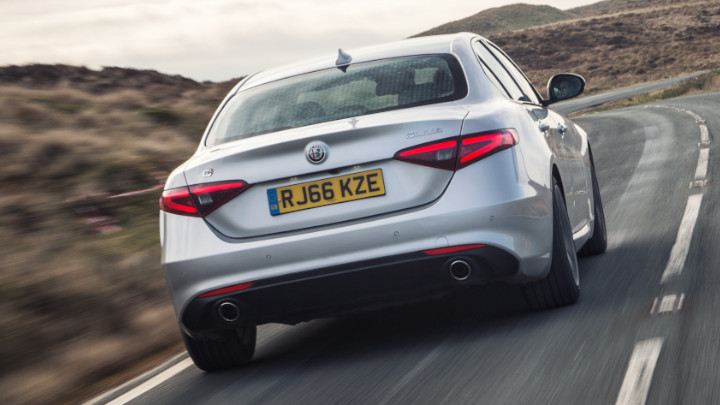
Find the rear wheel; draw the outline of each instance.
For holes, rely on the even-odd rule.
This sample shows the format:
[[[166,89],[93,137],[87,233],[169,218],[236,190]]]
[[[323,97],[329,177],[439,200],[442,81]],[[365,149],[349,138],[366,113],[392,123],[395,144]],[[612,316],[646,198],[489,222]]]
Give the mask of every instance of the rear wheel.
[[[216,339],[196,339],[181,331],[182,337],[189,355],[198,368],[210,372],[236,367],[247,363],[253,358],[256,341],[256,326],[246,327],[224,334]]]
[[[546,278],[524,286],[526,299],[533,309],[549,309],[571,304],[576,302],[580,295],[579,274],[579,268],[573,239],[568,216],[561,190],[553,177],[553,236],[552,259],[550,271]]]
[[[607,233],[603,206],[601,199],[600,192],[595,172],[594,161],[593,163],[592,154],[590,154],[591,158],[591,173],[593,194],[594,210],[594,227],[593,235],[579,251],[579,256],[588,256],[600,254],[605,252],[607,247]]]

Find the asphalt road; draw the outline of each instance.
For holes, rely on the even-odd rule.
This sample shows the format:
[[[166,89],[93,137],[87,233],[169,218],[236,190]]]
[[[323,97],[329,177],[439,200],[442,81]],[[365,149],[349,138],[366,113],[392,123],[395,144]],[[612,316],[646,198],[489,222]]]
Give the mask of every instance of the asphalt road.
[[[720,222],[713,220],[720,201],[720,187],[712,181],[720,177],[720,160],[715,142],[700,144],[720,132],[720,92],[575,118],[589,132],[607,219],[609,247],[605,254],[580,260],[582,296],[576,305],[550,311],[534,312],[524,310],[522,297],[515,289],[494,285],[433,302],[338,319],[320,320],[293,326],[268,325],[261,327],[255,360],[245,368],[206,375],[179,357],[170,380],[158,377],[145,394],[130,385],[102,401],[137,404],[355,404],[720,404],[720,293],[720,265],[717,247],[720,243]]]

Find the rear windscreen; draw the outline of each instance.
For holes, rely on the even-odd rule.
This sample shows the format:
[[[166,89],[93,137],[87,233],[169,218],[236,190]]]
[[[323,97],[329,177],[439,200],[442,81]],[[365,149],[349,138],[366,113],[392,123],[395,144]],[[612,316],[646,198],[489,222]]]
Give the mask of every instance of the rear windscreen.
[[[428,55],[383,60],[348,65],[345,69],[333,68],[280,80],[239,92],[230,99],[213,124],[205,145],[212,146],[226,142],[271,132],[384,111],[455,100],[465,97],[467,93],[467,85],[458,61],[450,55]]]

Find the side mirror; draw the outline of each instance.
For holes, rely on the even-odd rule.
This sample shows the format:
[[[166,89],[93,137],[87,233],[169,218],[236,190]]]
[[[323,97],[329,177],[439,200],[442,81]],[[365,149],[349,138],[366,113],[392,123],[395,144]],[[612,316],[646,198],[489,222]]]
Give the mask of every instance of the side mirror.
[[[579,95],[583,92],[586,83],[584,78],[579,75],[568,73],[554,75],[548,82],[547,89],[548,98],[544,104],[548,105],[556,102],[573,98]]]

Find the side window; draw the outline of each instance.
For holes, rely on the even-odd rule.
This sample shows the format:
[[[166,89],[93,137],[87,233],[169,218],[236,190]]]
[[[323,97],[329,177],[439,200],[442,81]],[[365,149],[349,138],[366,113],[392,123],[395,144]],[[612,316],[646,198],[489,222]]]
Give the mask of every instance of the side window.
[[[536,104],[540,104],[540,101],[534,88],[512,60],[502,51],[493,44],[489,44],[490,51],[495,55],[497,59],[501,61],[514,78],[516,82],[521,88],[528,99],[527,101],[530,101]]]
[[[524,95],[522,91],[510,74],[502,65],[494,55],[479,41],[475,41],[472,46],[479,57],[485,68],[490,71],[489,75],[494,75],[497,80],[513,100],[525,100]]]

